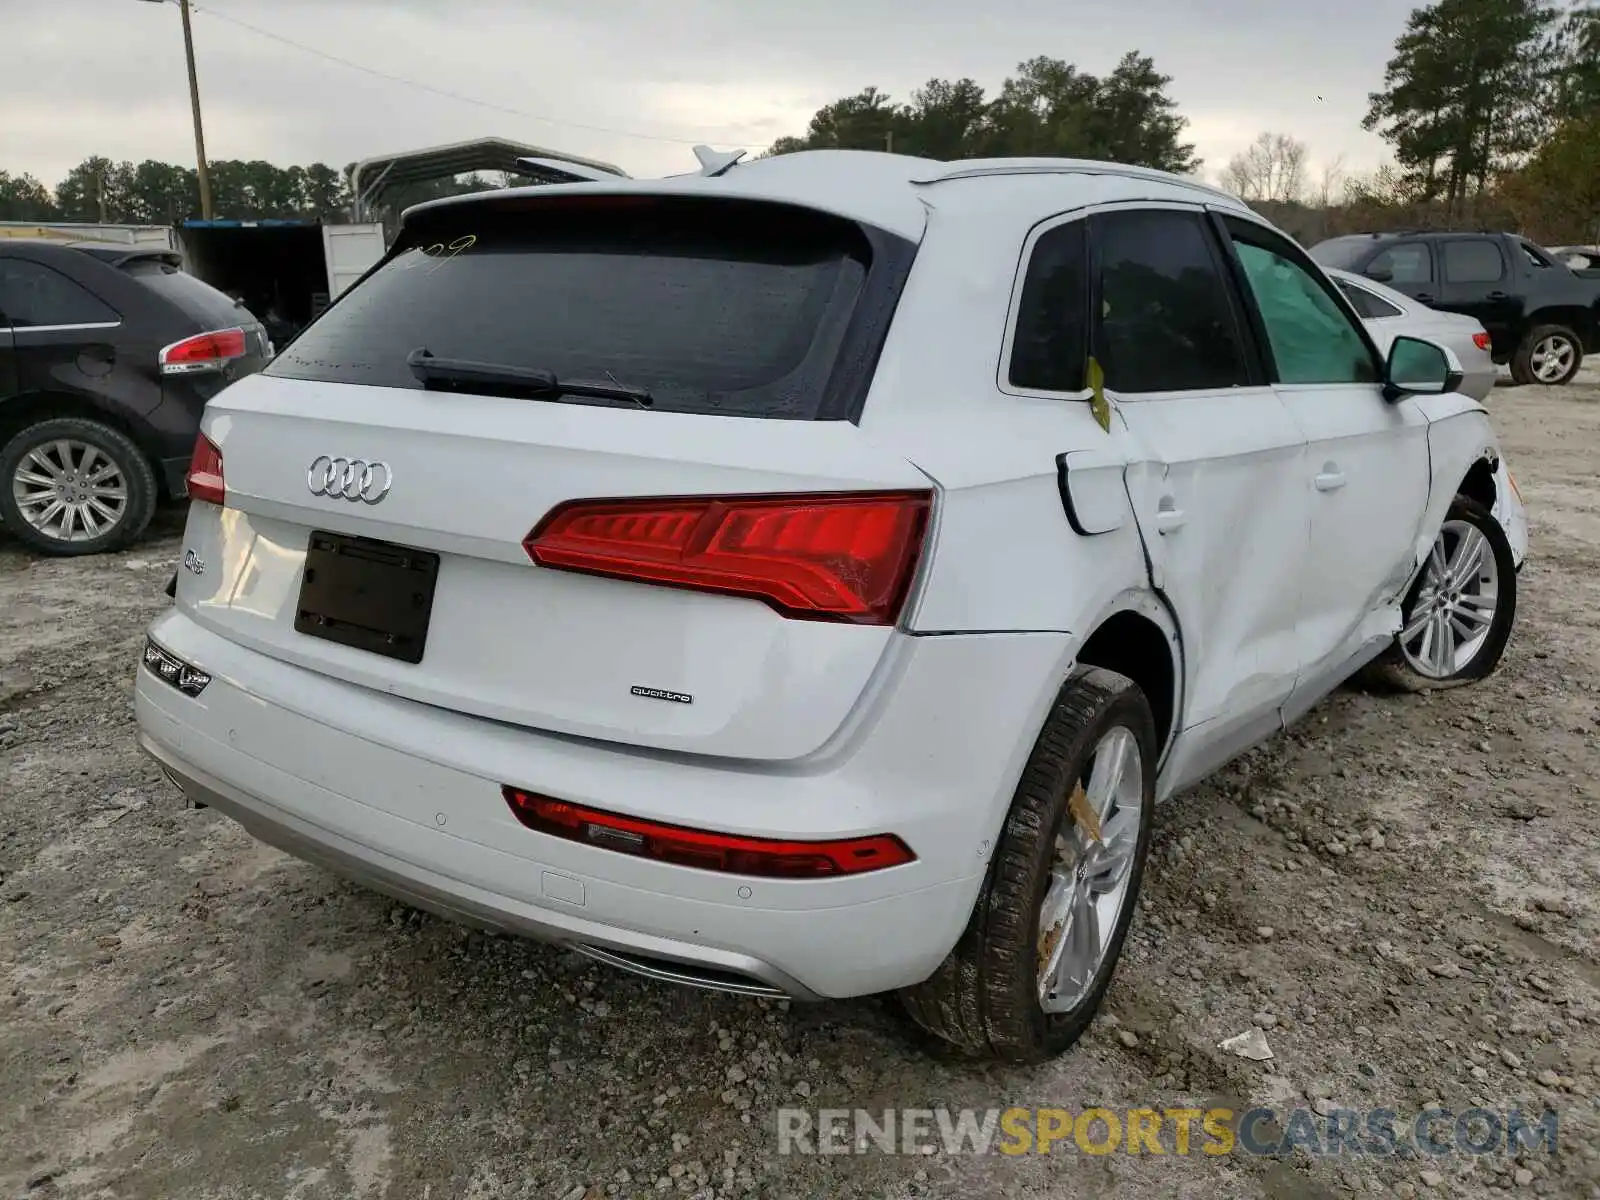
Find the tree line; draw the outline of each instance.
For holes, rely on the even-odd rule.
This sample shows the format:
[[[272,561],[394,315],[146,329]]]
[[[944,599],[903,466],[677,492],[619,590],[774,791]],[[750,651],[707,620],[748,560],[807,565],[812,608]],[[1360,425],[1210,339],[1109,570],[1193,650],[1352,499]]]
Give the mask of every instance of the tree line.
[[[57,221],[170,225],[201,215],[196,168],[153,161],[117,163],[96,155],[75,166],[53,190],[29,175],[12,176],[0,171],[0,219],[22,221]],[[265,162],[218,160],[208,164],[215,211],[219,216],[242,218],[336,218],[349,210],[350,198],[344,174],[322,163],[284,168]]]
[[[1587,0],[1552,6],[1533,0],[1440,0],[1412,11],[1361,123],[1388,141],[1395,161],[1368,176],[1348,176],[1341,162],[1324,163],[1313,179],[1306,145],[1289,133],[1268,131],[1213,173],[1212,180],[1264,210],[1298,236],[1313,239],[1350,230],[1472,222],[1516,228],[1547,241],[1600,241],[1600,4]],[[1023,63],[992,97],[974,80],[930,80],[902,103],[874,86],[820,108],[803,135],[780,139],[767,154],[829,148],[896,151],[947,160],[1008,155],[1050,155],[1118,161],[1195,175],[1206,173],[1184,136],[1187,124],[1166,89],[1171,82],[1148,57],[1132,50],[1110,74],[1099,78],[1063,60],[1039,57]]]
[[[1290,133],[1269,132],[1214,172],[1213,180],[1259,207],[1303,240],[1359,228],[1475,223],[1517,228],[1544,241],[1600,241],[1600,2],[1567,0],[1555,7],[1536,0],[1439,0],[1412,11],[1362,123],[1388,141],[1395,161],[1367,177],[1347,177],[1338,162],[1326,164],[1311,179],[1308,148]],[[1188,126],[1153,59],[1132,49],[1107,74],[1095,75],[1065,60],[1041,56],[1024,61],[992,96],[975,79],[931,79],[902,102],[874,86],[821,107],[799,136],[779,138],[767,156],[820,148],[880,150],[946,160],[1022,155],[1101,159],[1202,176],[1205,167],[1184,135]],[[172,224],[199,213],[195,170],[157,162],[135,164],[92,157],[73,169],[53,191],[31,177],[0,174],[0,220],[64,220]],[[210,163],[214,208],[223,217],[341,219],[351,206],[345,174],[322,164],[282,168],[264,161]],[[505,185],[507,177],[473,175],[415,185],[386,199],[387,216],[422,200]]]
[[[154,161],[118,163],[97,155],[81,162],[52,190],[28,174],[12,175],[0,169],[0,220],[172,225],[201,216],[197,169]],[[348,220],[352,202],[347,173],[321,163],[283,168],[264,161],[215,160],[208,163],[214,213],[222,218]],[[377,218],[385,218],[410,205],[451,195],[503,186],[507,181],[497,173],[421,182],[388,192]]]
[[[1587,0],[1555,7],[1532,0],[1443,0],[1413,11],[1386,67],[1383,88],[1372,94],[1363,127],[1381,134],[1394,150],[1396,167],[1359,198],[1440,211],[1447,220],[1510,212],[1525,222],[1600,238],[1600,172],[1600,5]]]
[[[874,86],[820,108],[802,136],[781,138],[766,151],[768,155],[823,148],[884,150],[944,160],[1009,156],[1059,156],[1124,162],[1187,174],[1201,167],[1193,145],[1182,140],[1187,124],[1167,90],[1172,78],[1157,71],[1151,58],[1130,50],[1110,73],[1099,77],[1061,59],[1038,56],[1022,63],[992,98],[974,79],[932,80],[912,93],[910,103],[898,103]]]

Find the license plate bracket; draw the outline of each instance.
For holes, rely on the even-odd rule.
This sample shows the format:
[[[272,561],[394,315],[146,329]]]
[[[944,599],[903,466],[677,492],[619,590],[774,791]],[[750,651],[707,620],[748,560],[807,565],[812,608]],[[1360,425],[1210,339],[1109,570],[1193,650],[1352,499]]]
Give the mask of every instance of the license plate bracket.
[[[373,539],[314,530],[309,538],[294,624],[296,632],[412,664],[423,659],[439,569],[438,554]]]

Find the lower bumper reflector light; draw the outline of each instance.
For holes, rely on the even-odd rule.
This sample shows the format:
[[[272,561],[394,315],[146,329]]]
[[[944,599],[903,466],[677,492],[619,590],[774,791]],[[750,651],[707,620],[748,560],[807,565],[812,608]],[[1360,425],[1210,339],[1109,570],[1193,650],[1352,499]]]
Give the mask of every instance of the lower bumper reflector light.
[[[813,841],[766,839],[696,830],[609,813],[505,786],[502,792],[518,821],[531,830],[604,849],[688,867],[741,875],[790,879],[823,878],[860,874],[915,862],[915,855],[898,837],[888,834],[837,840]]]
[[[148,639],[141,659],[144,667],[156,677],[186,695],[193,697],[199,696],[211,681],[211,675],[184,661]]]

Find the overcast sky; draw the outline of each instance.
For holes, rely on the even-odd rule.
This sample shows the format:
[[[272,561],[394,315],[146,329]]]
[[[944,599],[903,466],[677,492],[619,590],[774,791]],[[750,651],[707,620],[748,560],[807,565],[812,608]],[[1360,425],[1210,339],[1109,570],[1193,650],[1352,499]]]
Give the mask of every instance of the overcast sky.
[[[1413,0],[1348,0],[1333,6],[1298,0],[695,0],[215,0],[201,0],[193,17],[208,155],[213,158],[264,158],[283,165],[321,161],[340,167],[358,158],[491,134],[614,163],[639,176],[686,170],[694,141],[757,151],[779,135],[800,133],[816,107],[872,84],[902,99],[927,78],[970,76],[993,90],[1020,60],[1043,53],[1103,73],[1130,48],[1145,52],[1166,74],[1210,174],[1262,130],[1289,132],[1309,144],[1313,159],[1367,171],[1384,159],[1384,145],[1358,125]],[[85,156],[193,162],[193,145],[178,12],[174,4],[134,0],[0,0],[5,65],[0,90],[0,169],[28,172],[52,186]],[[317,57],[272,38],[286,38],[367,68],[482,102],[466,103]]]

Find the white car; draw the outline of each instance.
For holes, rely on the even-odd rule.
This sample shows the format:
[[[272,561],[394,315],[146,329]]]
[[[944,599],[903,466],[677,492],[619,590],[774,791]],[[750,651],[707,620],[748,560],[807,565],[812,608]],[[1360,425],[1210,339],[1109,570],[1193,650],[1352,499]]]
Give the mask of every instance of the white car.
[[[1600,246],[1571,246],[1551,249],[1549,253],[1575,272],[1585,272],[1600,271]]]
[[[1500,372],[1492,357],[1490,335],[1475,317],[1433,309],[1385,285],[1341,269],[1323,267],[1363,319],[1380,352],[1386,354],[1395,337],[1402,334],[1433,341],[1451,350],[1462,365],[1463,381],[1460,390],[1480,402],[1489,398]]]
[[[898,990],[915,1019],[949,1040],[1008,1060],[1041,1060],[1075,1041],[1107,988],[1139,892],[1156,804],[1294,721],[1360,667],[1429,688],[1470,682],[1495,670],[1514,622],[1517,576],[1507,535],[1492,514],[1502,487],[1495,436],[1448,350],[1399,336],[1385,362],[1342,295],[1301,249],[1235,199],[1185,178],[1108,164],[1042,159],[942,162],[874,153],[813,151],[657,181],[613,180],[486,193],[413,208],[387,258],[258,373],[208,405],[190,476],[191,504],[173,607],[152,623],[136,685],[138,738],[181,789],[274,844],[435,913],[539,938],[659,979],[762,996],[841,997]]]

